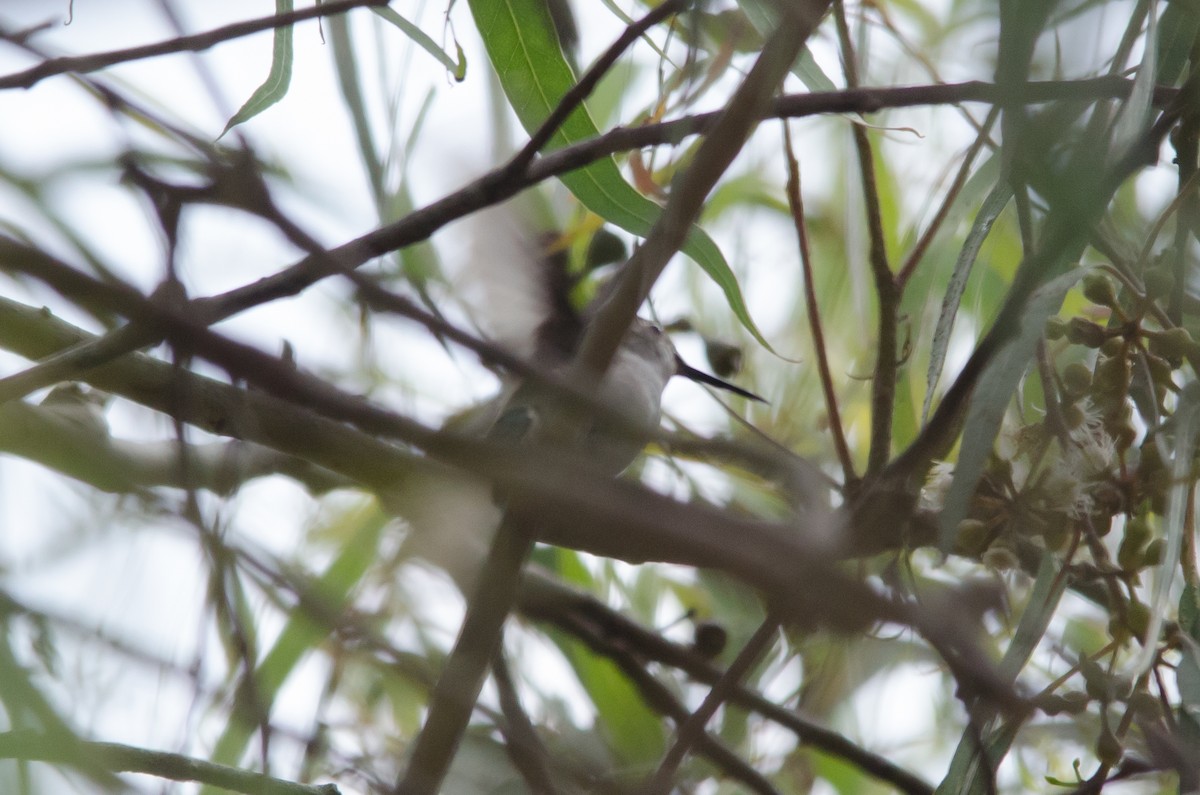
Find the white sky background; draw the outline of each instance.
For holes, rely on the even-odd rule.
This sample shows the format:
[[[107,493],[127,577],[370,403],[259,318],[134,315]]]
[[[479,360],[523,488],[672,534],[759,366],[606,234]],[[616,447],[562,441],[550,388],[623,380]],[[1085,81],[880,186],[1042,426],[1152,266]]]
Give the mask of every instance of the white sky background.
[[[205,586],[191,530],[158,525],[140,533],[114,532],[124,547],[106,542],[88,492],[21,461],[0,458],[0,585],[35,606],[80,617],[186,666],[195,656]],[[297,25],[291,91],[283,101],[239,129],[263,159],[287,165],[296,188],[275,195],[285,210],[326,244],[337,245],[378,226],[333,68],[332,46],[322,43],[316,21]],[[459,41],[468,53],[468,80],[456,85],[429,55],[409,45],[401,33],[361,10],[352,13],[356,34],[377,35],[393,48],[382,71],[404,91],[398,125],[403,130],[429,86],[438,92],[410,173],[418,206],[435,200],[492,164],[485,90],[485,56],[474,37],[464,1],[453,11]],[[26,91],[0,91],[0,166],[32,178],[76,160],[110,160],[121,151],[130,124],[119,125],[68,78],[55,76]],[[232,113],[266,76],[270,58],[269,32],[221,44],[198,56],[174,55],[112,67],[95,76],[120,88],[135,87],[212,139]],[[358,339],[355,314],[344,309],[345,290],[328,280],[297,298],[274,302],[221,325],[221,330],[273,352],[289,341],[299,364],[354,389]],[[102,669],[94,695],[71,693],[78,725],[97,738],[175,750],[202,720],[187,713],[190,684],[170,675],[135,685],[139,673]],[[128,190],[94,175],[64,179],[56,195],[58,206],[125,277],[149,292],[162,277],[162,248],[146,206]],[[192,295],[210,295],[277,271],[300,258],[272,230],[212,208],[188,211],[179,264]],[[64,27],[67,1],[2,0],[0,23],[12,30],[51,20],[54,26],[34,42],[55,52],[75,54],[116,49],[177,36],[154,0],[75,0],[73,23]],[[416,383],[415,392],[395,386],[377,393],[401,411],[416,411],[428,421],[489,393],[495,382],[466,355],[449,360],[421,333],[391,322],[377,325],[380,364],[399,384]],[[768,334],[790,324],[791,300],[779,290],[781,276],[794,285],[795,238],[777,227],[741,229],[725,227],[712,230],[743,281],[751,312]],[[219,510],[219,517],[259,544],[287,556],[318,509],[281,478],[253,483]],[[899,176],[918,190],[940,176],[928,171],[970,140],[947,115],[915,109],[911,122],[925,137],[897,133],[890,139],[908,155],[897,159],[913,171]],[[176,2],[188,34],[268,13],[273,3]],[[808,188],[839,178],[829,170],[834,159],[811,154],[822,146],[846,146],[802,121],[793,124]],[[995,42],[981,38],[978,46],[940,63],[946,81],[989,78]],[[673,384],[666,407],[700,428],[720,415],[696,388]],[[621,27],[599,4],[577,3],[585,47],[606,47]],[[124,436],[162,438],[171,432],[165,421],[148,422],[148,412],[124,404],[109,413],[114,431]],[[685,309],[693,292],[678,260],[656,292],[667,320]],[[17,197],[0,187],[0,220],[31,229],[42,244],[56,239]],[[1091,64],[1111,26],[1098,19],[1081,22],[1081,36],[1063,45],[1082,49],[1078,60]],[[914,727],[880,725],[876,705],[857,716],[874,747],[908,736]],[[863,257],[866,237],[857,208],[846,210],[849,260]],[[0,292],[31,303],[50,302],[54,296],[4,281]],[[440,40],[442,4],[430,3],[420,20],[424,31]],[[28,57],[0,46],[0,75],[31,65]],[[294,685],[289,698],[299,716],[309,715],[312,696]],[[215,102],[197,75],[195,57],[209,70],[221,94]],[[778,129],[769,129],[769,141],[745,157],[777,157]],[[880,685],[880,693],[909,692],[921,700],[928,690],[899,688],[893,677]],[[839,74],[828,50],[818,45],[817,55],[831,76]],[[703,364],[698,345],[684,341],[681,352],[695,364]],[[22,367],[21,359],[1,356],[0,375]],[[373,48],[363,48],[362,75],[371,75]],[[887,714],[926,714],[927,708],[889,708]],[[747,269],[749,262],[780,262],[774,269]],[[94,329],[87,319],[63,312],[68,319]],[[396,10],[410,17],[413,4],[396,3]],[[710,306],[720,306],[713,290],[704,287]],[[380,92],[366,98],[379,111]],[[1171,179],[1164,171],[1143,181]],[[807,348],[787,355],[809,358]],[[210,639],[207,654],[221,654]],[[586,64],[597,52],[583,51]]]

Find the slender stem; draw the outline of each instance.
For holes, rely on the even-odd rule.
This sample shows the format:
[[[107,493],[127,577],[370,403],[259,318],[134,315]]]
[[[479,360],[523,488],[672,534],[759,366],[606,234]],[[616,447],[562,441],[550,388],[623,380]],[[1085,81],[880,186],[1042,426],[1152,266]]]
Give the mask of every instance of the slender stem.
[[[533,545],[533,539],[523,527],[518,513],[510,509],[498,530],[474,593],[470,598],[466,615],[458,637],[431,697],[428,716],[415,742],[408,764],[395,790],[398,795],[422,795],[439,792],[459,745],[485,680],[487,671],[500,649],[505,621],[515,604],[519,590],[521,570]]]
[[[582,104],[625,51],[650,28],[668,17],[684,10],[691,0],[668,0],[654,8],[641,19],[629,25],[613,44],[600,56],[580,79],[564,96],[522,149],[506,165],[503,173],[505,177],[522,173],[575,109]]]
[[[788,167],[787,193],[789,205],[796,230],[804,281],[806,306],[817,362],[819,375],[835,447],[843,472],[843,485],[853,484],[857,479],[852,458],[844,432],[828,359],[828,354],[817,301],[810,248],[801,190],[799,165],[794,152],[789,129],[785,121],[784,128],[784,141]]]
[[[668,202],[642,245],[624,267],[615,291],[603,304],[590,324],[580,345],[575,364],[576,371],[586,378],[604,374],[637,311],[669,260],[683,245],[711,189],[726,171],[757,126],[761,114],[769,108],[774,95],[805,41],[821,19],[828,0],[808,0],[787,7],[778,27],[765,44],[759,56],[698,149],[690,166],[674,180]]]
[[[947,218],[954,202],[967,182],[973,164],[979,153],[988,142],[989,133],[999,115],[999,107],[993,107],[981,128],[976,139],[967,152],[952,184],[946,194],[935,216],[912,249],[897,273],[896,281],[902,290],[919,265],[937,233]]]
[[[897,334],[898,308],[901,289],[889,266],[873,154],[867,132],[863,125],[852,122],[852,133],[860,167],[863,195],[870,241],[869,262],[875,285],[879,311],[876,361],[872,384],[872,424],[867,470],[868,476],[880,473],[889,460],[890,453],[897,372]],[[833,7],[848,88],[858,88],[856,57],[850,37],[843,0],[834,0]]]
[[[334,259],[345,269],[356,268],[376,257],[426,240],[438,229],[473,212],[502,201],[531,186],[617,153],[652,146],[678,143],[689,136],[707,133],[721,113],[713,112],[640,127],[618,127],[602,135],[550,152],[531,163],[524,174],[506,181],[497,177],[508,167],[503,166],[403,218],[320,254],[309,254],[291,266],[259,280],[195,301],[196,309],[213,323],[256,306],[297,294],[338,271],[326,267]],[[997,103],[1002,97],[997,84],[974,81],[961,83],[892,88],[869,88],[778,97],[762,118],[795,118],[834,113],[871,113],[890,108],[974,102]],[[123,354],[162,341],[160,335],[140,324],[132,324],[76,347],[4,381],[1,401],[23,396],[111,360]],[[1026,84],[1021,100],[1029,104],[1062,101],[1128,97],[1132,82],[1111,77],[1075,81],[1050,81]],[[1176,89],[1160,88],[1155,91],[1155,104],[1162,106],[1178,95]],[[120,98],[98,85],[91,86],[117,107],[123,106]]]
[[[47,59],[28,69],[0,77],[0,89],[29,88],[44,79],[69,72],[79,74],[92,72],[118,64],[181,52],[201,52],[223,42],[307,20],[339,14],[363,6],[386,6],[389,0],[337,0],[312,7],[232,24],[201,33],[178,37],[160,42],[107,52]]]
[[[769,614],[719,680],[713,685],[705,699],[693,714],[677,728],[675,741],[660,765],[647,789],[647,795],[667,795],[671,789],[675,773],[688,751],[705,731],[705,727],[716,711],[727,699],[775,639],[781,624],[773,614]]]
[[[500,651],[493,662],[492,670],[498,693],[500,705],[506,724],[501,727],[508,755],[534,795],[556,795],[557,789],[550,774],[549,753],[539,737],[529,716],[521,705],[504,653]]]

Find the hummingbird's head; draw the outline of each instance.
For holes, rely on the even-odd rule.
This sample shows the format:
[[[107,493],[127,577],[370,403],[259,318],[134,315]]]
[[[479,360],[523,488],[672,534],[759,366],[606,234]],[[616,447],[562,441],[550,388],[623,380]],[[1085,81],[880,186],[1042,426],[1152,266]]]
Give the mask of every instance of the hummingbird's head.
[[[763,398],[722,379],[693,367],[683,360],[664,331],[653,323],[637,317],[622,345],[633,355],[643,358],[655,373],[659,374],[663,388],[671,376],[681,376],[693,381],[725,390],[754,401],[765,402]]]

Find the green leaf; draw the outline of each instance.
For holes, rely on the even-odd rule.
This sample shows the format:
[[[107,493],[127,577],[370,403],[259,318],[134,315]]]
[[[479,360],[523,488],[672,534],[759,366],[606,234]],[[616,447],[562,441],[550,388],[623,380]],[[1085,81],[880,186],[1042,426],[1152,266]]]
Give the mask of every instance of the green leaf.
[[[1032,359],[1035,346],[1043,331],[1046,319],[1060,307],[1067,291],[1083,274],[1084,268],[1075,268],[1054,278],[1032,293],[1025,306],[1016,335],[998,351],[981,376],[971,398],[963,431],[959,457],[940,517],[940,546],[944,552],[950,550],[959,523],[966,515],[970,499],[989,456],[1009,401]]]
[[[293,26],[288,24],[275,27],[271,68],[267,78],[227,123],[219,138],[235,126],[252,118],[279,101],[285,96],[289,88],[294,54],[293,49]],[[293,11],[293,0],[276,0],[276,14],[281,15]]]
[[[537,129],[576,81],[574,73],[563,54],[544,2],[537,0],[470,0],[470,7],[504,92],[523,127],[531,133]],[[662,210],[627,183],[610,157],[560,177],[563,183],[584,206],[632,234],[646,236]],[[727,303],[741,323],[765,348],[772,349],[750,317],[737,280],[715,243],[699,228],[693,227],[682,250],[700,265],[724,293]],[[547,148],[554,149],[599,136],[599,130],[584,106],[576,109],[553,136]]]
[[[553,632],[553,637],[570,664],[596,710],[603,733],[624,767],[645,768],[656,764],[666,749],[666,737],[661,719],[648,706],[638,690],[614,662],[598,657],[575,641]]]
[[[927,419],[937,384],[940,378],[951,336],[954,321],[969,279],[970,274],[979,252],[995,221],[1011,198],[1012,190],[1006,181],[998,182],[983,203],[959,254],[943,300],[933,337],[926,383],[926,391],[922,412],[922,423]]]
[[[452,57],[439,47],[436,42],[417,26],[389,7],[376,7],[371,10],[385,20],[398,28],[416,44],[429,53],[449,70],[457,82],[461,82],[465,79],[467,64],[462,47],[455,42],[456,52],[456,57]]]
[[[1158,27],[1158,45],[1156,69],[1159,81],[1165,85],[1175,85],[1182,74],[1190,54],[1193,42],[1200,33],[1200,0],[1172,0],[1163,12]]]
[[[792,67],[792,72],[812,91],[837,91],[835,83],[826,75],[816,62],[809,48],[805,46],[796,62]],[[739,0],[739,5],[748,19],[760,35],[767,36],[777,28],[777,14],[772,3],[765,0]]]
[[[390,517],[381,511],[373,501],[365,506],[342,517],[339,533],[346,533],[347,537],[339,555],[322,575],[312,585],[317,596],[325,601],[329,614],[337,614],[353,589],[376,558],[379,540]],[[262,708],[268,711],[280,688],[307,652],[322,642],[329,633],[329,629],[311,618],[301,606],[294,612],[269,651],[263,657],[255,672],[257,692]],[[238,763],[255,729],[255,724],[242,718],[235,712],[215,747],[211,761],[234,765]],[[215,790],[204,788],[201,795],[217,795]]]
[[[1046,553],[1042,559],[1032,593],[1022,614],[1020,622],[999,666],[999,675],[1007,681],[1014,681],[1042,639],[1064,592],[1068,578],[1059,574],[1054,554]],[[972,726],[967,729],[960,740],[946,777],[937,789],[937,795],[980,795],[986,791],[991,772],[983,763],[983,758],[978,751],[980,734],[979,726]],[[991,766],[997,766],[1008,752],[1022,723],[1021,719],[1013,718],[997,727],[994,720],[989,721],[983,732],[984,742],[988,752],[986,758]]]

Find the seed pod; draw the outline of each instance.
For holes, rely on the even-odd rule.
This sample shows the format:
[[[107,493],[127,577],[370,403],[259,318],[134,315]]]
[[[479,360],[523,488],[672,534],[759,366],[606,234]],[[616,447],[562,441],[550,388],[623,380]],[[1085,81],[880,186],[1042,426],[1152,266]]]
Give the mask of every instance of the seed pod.
[[[708,658],[714,658],[723,652],[728,642],[728,633],[718,622],[706,620],[695,623],[692,646],[695,651]]]
[[[1099,348],[1100,352],[1105,356],[1114,357],[1121,355],[1125,346],[1125,340],[1118,336],[1114,336],[1107,339]]]
[[[1162,561],[1164,555],[1165,545],[1165,539],[1158,538],[1151,541],[1146,547],[1142,555],[1142,565],[1146,567],[1159,565]]]
[[[982,562],[991,569],[1001,572],[1013,570],[1019,566],[1019,560],[1014,551],[1006,547],[1000,546],[991,546],[983,553]]]
[[[958,541],[957,545],[964,555],[979,555],[983,553],[988,540],[989,531],[986,525],[983,521],[976,519],[965,519],[960,522],[957,528]]]
[[[1044,693],[1038,695],[1034,700],[1035,706],[1047,715],[1052,716],[1060,714],[1067,710],[1067,702],[1062,696],[1052,693]]]
[[[1108,726],[1104,725],[1098,738],[1096,748],[1097,758],[1101,763],[1111,767],[1116,766],[1122,755],[1124,748]]]
[[[1115,307],[1117,298],[1115,287],[1111,279],[1099,271],[1091,271],[1083,277],[1083,293],[1086,298],[1096,304],[1108,307]]]
[[[1189,354],[1194,347],[1194,343],[1186,328],[1176,327],[1152,335],[1148,335],[1150,347],[1153,352],[1169,360],[1180,360]]]
[[[722,378],[730,378],[738,374],[742,368],[743,353],[740,347],[714,340],[706,339],[704,340],[706,357],[713,370],[714,374]]]
[[[1063,337],[1067,328],[1067,321],[1058,316],[1052,316],[1047,319],[1045,327],[1045,337],[1049,340],[1057,340]]]
[[[1079,691],[1068,691],[1061,694],[1065,704],[1065,711],[1076,716],[1086,710],[1091,700],[1086,693]]]
[[[1067,325],[1066,336],[1071,343],[1091,348],[1099,348],[1107,338],[1105,330],[1097,324],[1079,317],[1070,319]]]
[[[1090,368],[1081,362],[1071,362],[1062,370],[1062,379],[1068,392],[1073,395],[1082,395],[1090,386],[1092,382],[1092,373]]]

